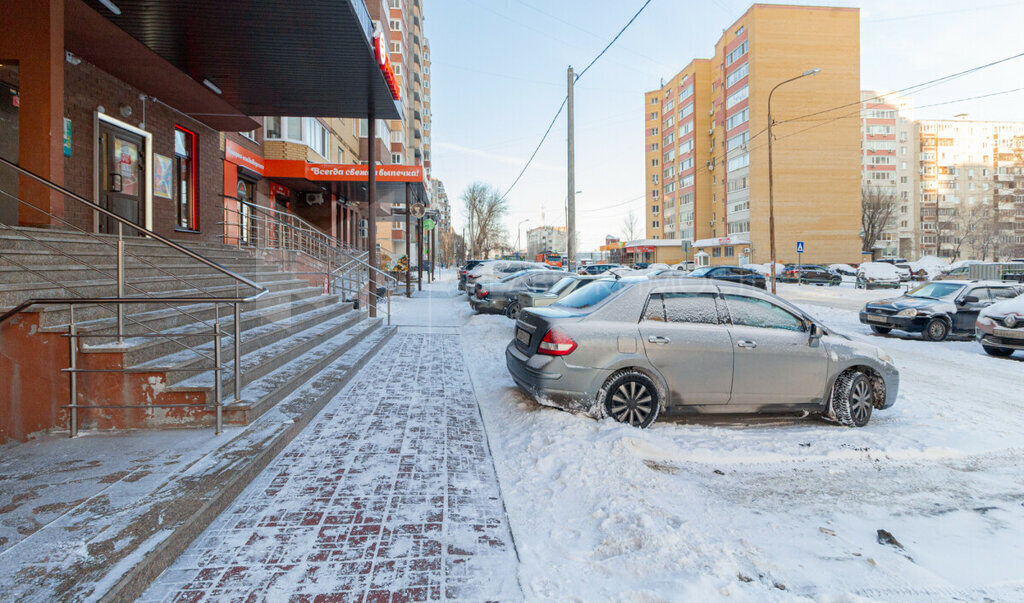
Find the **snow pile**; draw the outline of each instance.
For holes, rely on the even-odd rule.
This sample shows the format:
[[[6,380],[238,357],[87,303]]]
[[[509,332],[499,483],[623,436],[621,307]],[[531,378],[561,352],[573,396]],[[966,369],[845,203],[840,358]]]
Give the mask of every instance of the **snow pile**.
[[[831,270],[837,272],[843,275],[855,275],[857,269],[852,266],[848,264],[832,264],[827,267]]]
[[[747,264],[742,267],[744,267],[759,273],[767,277],[771,275],[771,262],[761,264]],[[785,269],[785,265],[780,263],[775,263],[775,272],[776,276],[781,275]]]
[[[1024,294],[1020,294],[1017,297],[997,302],[985,308],[981,311],[980,316],[985,317],[1001,317],[1006,315],[1013,314],[1024,319]],[[1024,320],[1022,320],[1022,324],[1024,324]]]

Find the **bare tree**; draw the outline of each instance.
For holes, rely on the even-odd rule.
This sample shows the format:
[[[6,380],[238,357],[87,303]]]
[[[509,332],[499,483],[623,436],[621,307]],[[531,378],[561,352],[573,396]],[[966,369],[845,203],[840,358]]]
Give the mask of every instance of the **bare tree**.
[[[476,182],[468,186],[462,196],[468,220],[468,243],[471,257],[477,257],[482,253],[486,259],[491,250],[499,247],[506,237],[502,224],[503,219],[508,211],[507,203],[495,188],[484,183]]]
[[[641,234],[639,221],[634,211],[631,209],[624,219],[622,227],[622,233],[626,241],[632,241],[638,239]]]
[[[977,225],[974,232],[970,233],[966,241],[975,259],[984,260],[991,254],[996,257],[999,252],[1001,239],[993,214],[991,206],[986,202],[975,208],[981,221]]]
[[[867,185],[862,187],[862,251],[870,253],[895,215],[896,207],[896,201],[895,194],[875,185]]]
[[[950,208],[940,208],[938,214],[937,228],[940,247],[945,243],[952,246],[951,261],[957,261],[965,245],[970,245],[972,240],[985,236],[986,226],[992,223],[991,206],[987,203],[981,203],[971,206],[961,206]]]

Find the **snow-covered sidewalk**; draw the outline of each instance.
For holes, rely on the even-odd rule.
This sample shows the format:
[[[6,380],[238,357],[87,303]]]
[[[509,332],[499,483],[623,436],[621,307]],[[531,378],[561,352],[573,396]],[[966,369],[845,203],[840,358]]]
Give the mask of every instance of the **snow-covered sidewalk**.
[[[458,337],[452,329],[406,329],[399,333],[148,590],[143,600],[349,600],[390,601],[451,599],[468,600],[516,600],[522,598],[517,579],[517,560],[485,436]],[[426,299],[402,300],[407,305],[427,304]]]

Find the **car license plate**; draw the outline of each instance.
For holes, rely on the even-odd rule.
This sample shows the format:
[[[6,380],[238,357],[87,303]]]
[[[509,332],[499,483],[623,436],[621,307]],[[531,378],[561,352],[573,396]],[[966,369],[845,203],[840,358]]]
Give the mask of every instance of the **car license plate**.
[[[882,316],[870,315],[869,313],[866,317],[868,321],[872,322],[887,323],[888,321],[886,317]]]
[[[525,330],[521,328],[516,328],[516,339],[524,345],[528,346],[530,342],[530,334]]]
[[[995,328],[993,333],[997,336],[1006,338],[1019,339],[1024,339],[1024,330],[1013,330],[1009,329]]]

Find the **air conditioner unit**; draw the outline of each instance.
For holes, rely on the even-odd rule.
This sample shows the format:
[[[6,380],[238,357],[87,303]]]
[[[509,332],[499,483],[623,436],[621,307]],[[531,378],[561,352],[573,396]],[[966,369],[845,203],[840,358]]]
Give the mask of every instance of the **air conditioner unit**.
[[[322,193],[307,193],[305,198],[307,205],[321,205],[324,201],[324,197]]]
[[[714,127],[712,127],[708,130],[708,134],[710,135],[713,135],[714,131]]]

